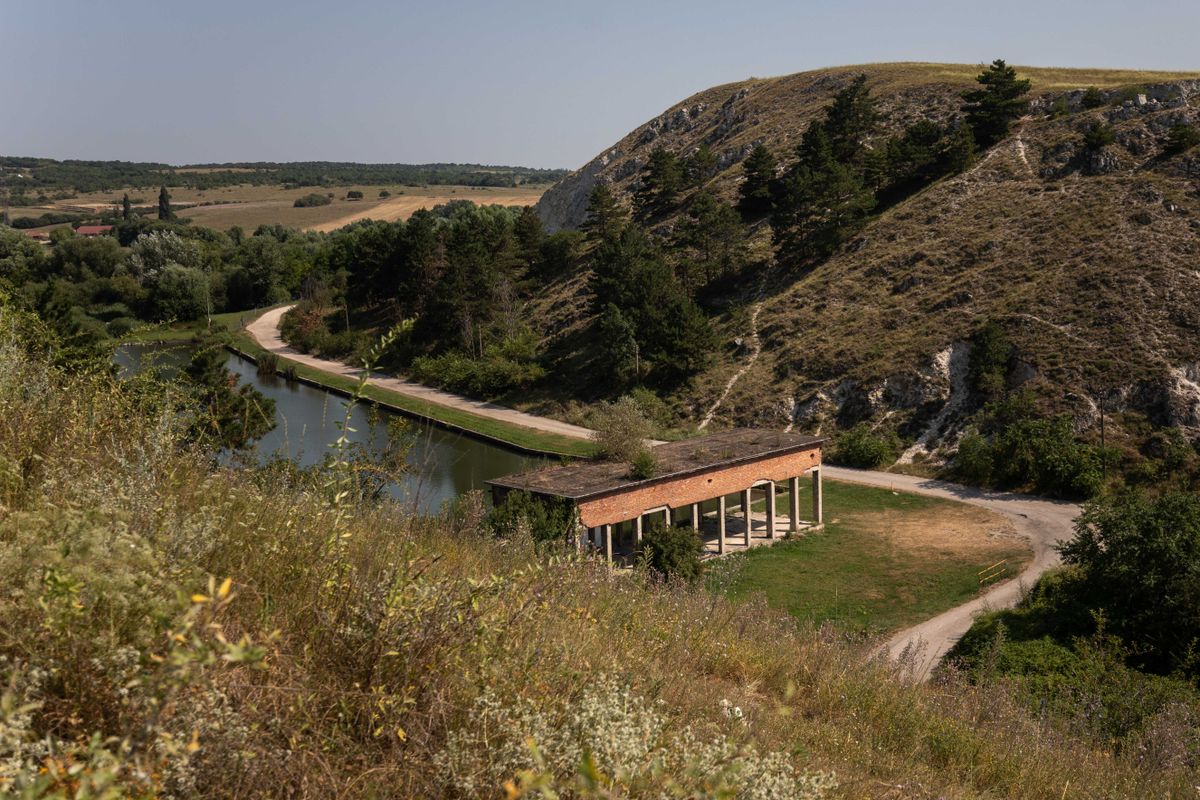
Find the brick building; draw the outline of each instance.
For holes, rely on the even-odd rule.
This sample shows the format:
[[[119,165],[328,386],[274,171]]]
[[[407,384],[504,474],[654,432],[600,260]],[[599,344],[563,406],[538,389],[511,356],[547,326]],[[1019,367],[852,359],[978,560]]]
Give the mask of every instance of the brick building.
[[[609,462],[584,462],[532,471],[489,481],[494,503],[502,503],[507,492],[524,491],[536,497],[569,499],[578,509],[581,539],[604,551],[608,559],[630,555],[640,541],[646,518],[663,519],[668,525],[686,521],[705,538],[708,553],[722,556],[733,548],[751,547],[754,542],[776,540],[780,521],[786,523],[785,531],[794,532],[823,525],[821,466],[822,446],[825,440],[794,433],[752,429],[734,429],[700,438],[660,444],[652,448],[657,466],[655,477],[640,480],[629,476],[629,465]],[[801,519],[801,477],[811,475],[811,513],[807,519]],[[786,518],[781,520],[775,502],[782,486],[789,504]],[[753,512],[756,492],[763,497],[763,514]],[[755,523],[762,525],[756,536]]]

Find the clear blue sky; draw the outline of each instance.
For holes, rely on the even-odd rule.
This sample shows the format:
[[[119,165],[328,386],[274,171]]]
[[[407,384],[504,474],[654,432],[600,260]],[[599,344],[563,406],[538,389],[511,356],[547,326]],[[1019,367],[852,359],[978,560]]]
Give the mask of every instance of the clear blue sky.
[[[690,94],[714,84],[835,65],[898,60],[980,63],[998,57],[1022,64],[1200,70],[1200,4],[1197,0],[1081,1],[850,0],[842,2],[730,2],[430,0],[407,2],[276,0],[107,0],[0,0],[0,154],[68,158],[147,160],[173,163],[246,160],[459,161],[576,168],[632,128]]]

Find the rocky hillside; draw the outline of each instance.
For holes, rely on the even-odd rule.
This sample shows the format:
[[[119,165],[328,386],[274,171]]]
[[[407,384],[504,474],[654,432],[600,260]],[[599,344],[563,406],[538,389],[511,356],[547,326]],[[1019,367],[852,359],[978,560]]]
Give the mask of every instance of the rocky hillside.
[[[968,336],[985,320],[996,320],[1007,329],[1020,355],[1009,381],[1034,387],[1045,401],[1074,413],[1083,428],[1097,415],[1091,394],[1103,395],[1109,411],[1131,411],[1155,424],[1176,425],[1200,437],[1200,147],[1174,157],[1164,152],[1167,129],[1178,123],[1200,124],[1200,75],[1018,68],[1033,84],[1030,113],[968,172],[936,183],[871,220],[861,236],[806,274],[791,274],[767,262],[746,282],[721,323],[730,343],[720,360],[677,401],[692,420],[828,429],[829,424],[886,419],[918,442],[910,457],[954,428],[969,351]],[[850,67],[726,85],[697,94],[639,128],[546,193],[537,209],[552,229],[579,225],[592,185],[606,181],[628,200],[651,148],[660,145],[682,155],[706,143],[720,159],[714,189],[732,200],[742,175],[738,164],[758,141],[785,157],[808,123],[855,74],[867,73],[888,135],[921,118],[943,119],[957,113],[962,90],[972,85],[977,66],[903,64]],[[1084,147],[1083,132],[1097,120],[1113,125],[1116,141],[1098,150]],[[1082,103],[1086,87],[1100,88],[1104,104],[1086,110]],[[585,309],[559,296],[557,309]],[[584,321],[559,319],[564,329]]]

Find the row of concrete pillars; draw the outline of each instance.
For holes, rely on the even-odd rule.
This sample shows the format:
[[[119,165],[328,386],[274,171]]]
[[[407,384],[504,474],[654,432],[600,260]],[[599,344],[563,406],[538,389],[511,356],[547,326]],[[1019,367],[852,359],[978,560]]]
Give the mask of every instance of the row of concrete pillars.
[[[741,534],[745,548],[750,548],[753,529],[753,493],[755,489],[763,489],[765,498],[766,533],[769,540],[777,539],[776,520],[776,481],[762,480],[739,492],[739,501],[736,505],[745,525]],[[799,477],[789,478],[789,532],[796,532],[803,528],[810,528],[823,525],[823,489],[820,467],[810,470],[811,478],[813,520],[805,521],[800,519]],[[635,546],[641,544],[644,518],[661,513],[668,526],[689,517],[693,530],[699,531],[702,515],[702,503],[696,502],[687,507],[674,508],[663,506],[646,510],[633,520]],[[615,523],[586,529],[588,543],[597,550],[602,550],[609,561],[613,560]],[[727,551],[727,525],[730,509],[727,495],[717,496],[717,555],[724,555]],[[690,509],[686,517],[681,513],[684,508]]]

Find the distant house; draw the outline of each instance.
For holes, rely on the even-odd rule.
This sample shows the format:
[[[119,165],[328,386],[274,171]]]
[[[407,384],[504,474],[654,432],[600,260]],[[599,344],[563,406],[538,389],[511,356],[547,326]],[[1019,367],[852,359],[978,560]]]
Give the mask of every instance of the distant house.
[[[36,241],[43,243],[49,243],[50,239],[49,232],[42,230],[27,230],[26,233],[28,236]]]
[[[113,230],[113,225],[82,225],[75,229],[77,235],[88,237],[95,237],[109,234]]]

